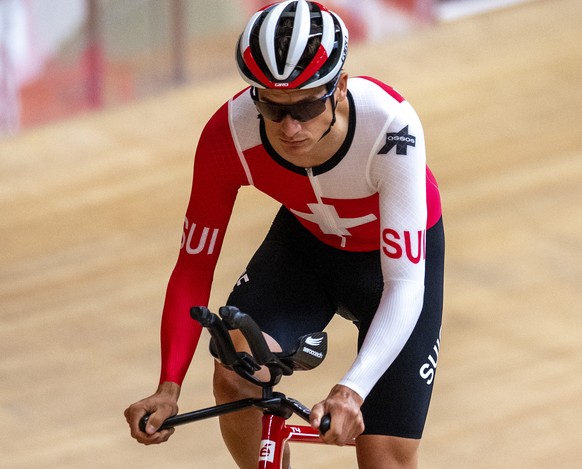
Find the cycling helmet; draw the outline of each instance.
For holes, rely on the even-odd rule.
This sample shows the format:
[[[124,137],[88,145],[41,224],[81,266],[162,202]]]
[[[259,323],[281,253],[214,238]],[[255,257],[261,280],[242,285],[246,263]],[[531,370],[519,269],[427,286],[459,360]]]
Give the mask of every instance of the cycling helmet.
[[[288,0],[268,6],[253,14],[239,40],[236,51],[237,66],[242,78],[252,86],[258,88],[308,89],[331,83],[339,74],[347,56],[348,40],[348,32],[341,18],[319,3],[305,0]]]

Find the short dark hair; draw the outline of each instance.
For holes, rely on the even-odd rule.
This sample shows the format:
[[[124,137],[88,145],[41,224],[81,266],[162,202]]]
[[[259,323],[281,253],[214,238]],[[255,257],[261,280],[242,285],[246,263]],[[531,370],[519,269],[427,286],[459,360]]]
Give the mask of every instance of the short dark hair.
[[[284,67],[287,54],[292,35],[294,22],[292,18],[284,18],[275,34],[277,61],[280,66]],[[304,52],[297,65],[297,69],[304,69],[310,64],[317,52],[321,43],[322,26],[321,21],[311,20],[310,36]]]

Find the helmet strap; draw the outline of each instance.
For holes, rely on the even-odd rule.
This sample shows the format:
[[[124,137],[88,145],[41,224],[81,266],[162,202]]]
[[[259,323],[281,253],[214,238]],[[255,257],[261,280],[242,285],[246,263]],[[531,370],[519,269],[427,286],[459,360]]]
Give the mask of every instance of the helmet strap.
[[[330,97],[332,109],[332,119],[330,124],[328,128],[323,134],[320,138],[319,141],[320,141],[326,136],[329,134],[336,121],[336,108],[337,104],[335,100],[335,96],[334,95],[330,96]]]

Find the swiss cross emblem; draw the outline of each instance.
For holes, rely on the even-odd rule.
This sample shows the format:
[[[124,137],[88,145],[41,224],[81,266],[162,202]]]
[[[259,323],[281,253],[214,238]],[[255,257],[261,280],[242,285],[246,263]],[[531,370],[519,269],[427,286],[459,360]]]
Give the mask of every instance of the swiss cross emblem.
[[[339,215],[335,206],[319,202],[320,203],[306,204],[312,213],[303,213],[296,210],[291,210],[295,215],[318,225],[324,234],[331,234],[339,236],[350,236],[349,228],[355,227],[375,221],[377,218],[374,214],[370,214],[359,217],[351,218],[343,218]]]
[[[339,237],[341,247],[345,248],[349,237],[352,236],[351,229],[358,229],[361,235],[363,230],[369,234],[369,230],[373,229],[375,225],[369,225],[377,220],[375,209],[377,209],[377,199],[374,195],[363,199],[339,200],[328,200],[328,203],[321,199],[316,203],[308,203],[306,206],[307,210],[298,210],[290,209],[295,216],[311,223],[316,224],[324,235],[334,235]],[[359,205],[355,211],[354,206],[357,202]]]
[[[378,154],[386,154],[396,147],[396,155],[407,155],[408,146],[415,147],[416,141],[416,137],[408,133],[408,126],[406,126],[398,132],[394,133],[386,133],[386,142]]]

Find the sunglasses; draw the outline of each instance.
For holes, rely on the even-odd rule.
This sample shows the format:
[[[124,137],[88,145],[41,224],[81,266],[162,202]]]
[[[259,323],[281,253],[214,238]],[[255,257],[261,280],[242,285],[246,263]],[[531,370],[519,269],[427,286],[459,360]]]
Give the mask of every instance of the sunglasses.
[[[340,79],[336,79],[326,94],[319,98],[309,101],[302,101],[292,104],[279,104],[262,101],[259,98],[257,88],[251,87],[251,96],[260,115],[269,120],[279,123],[284,119],[286,115],[290,115],[292,119],[302,122],[306,122],[315,118],[322,114],[326,109],[326,101],[334,94]]]

